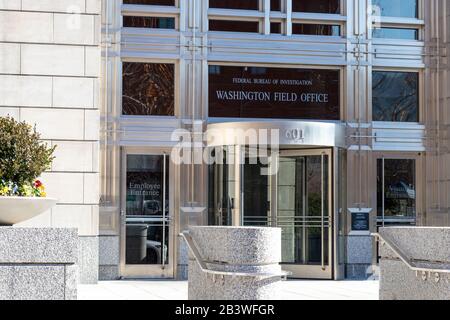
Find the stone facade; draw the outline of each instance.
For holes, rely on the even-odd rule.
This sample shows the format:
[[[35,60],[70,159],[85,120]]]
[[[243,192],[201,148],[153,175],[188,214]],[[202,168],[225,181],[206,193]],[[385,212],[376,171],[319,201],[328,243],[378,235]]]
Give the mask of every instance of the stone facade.
[[[101,0],[2,0],[0,6],[0,116],[8,115],[36,126],[42,137],[49,145],[57,145],[54,162],[51,169],[40,177],[47,188],[48,197],[58,198],[58,205],[51,210],[21,225],[23,226],[46,227],[77,227],[82,245],[89,252],[98,252],[99,154],[99,143],[100,41],[100,22]],[[98,258],[93,255],[83,256],[80,271],[91,269],[88,276],[81,274],[80,279],[95,282],[97,278]]]

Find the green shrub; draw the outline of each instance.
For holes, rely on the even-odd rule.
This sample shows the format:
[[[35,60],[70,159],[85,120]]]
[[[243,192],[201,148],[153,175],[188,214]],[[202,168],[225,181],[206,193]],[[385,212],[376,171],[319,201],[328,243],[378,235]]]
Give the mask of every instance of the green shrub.
[[[40,141],[40,136],[33,127],[24,122],[19,122],[10,117],[0,117],[0,195],[37,196],[45,196],[45,193],[41,187],[42,192],[38,192],[42,184],[36,180],[45,170],[49,169],[54,158],[53,155],[56,146],[50,148],[47,144]]]

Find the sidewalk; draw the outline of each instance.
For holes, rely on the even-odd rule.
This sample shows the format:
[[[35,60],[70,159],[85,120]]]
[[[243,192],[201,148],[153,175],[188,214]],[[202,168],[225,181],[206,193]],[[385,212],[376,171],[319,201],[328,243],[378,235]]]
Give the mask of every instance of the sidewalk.
[[[102,281],[95,285],[79,285],[78,290],[78,300],[187,300],[187,281],[159,280],[139,280],[137,281],[125,280],[123,281]],[[322,281],[300,280],[283,281],[282,290],[279,300],[378,300],[378,293],[379,285],[378,281]]]

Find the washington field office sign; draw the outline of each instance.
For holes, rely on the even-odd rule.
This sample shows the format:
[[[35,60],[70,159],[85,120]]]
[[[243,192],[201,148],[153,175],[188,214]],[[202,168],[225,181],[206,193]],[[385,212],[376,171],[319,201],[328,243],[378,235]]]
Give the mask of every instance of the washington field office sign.
[[[297,119],[334,120],[340,120],[340,110],[339,106],[340,100],[340,70],[286,68],[245,67],[239,66],[222,66],[210,65],[209,70],[209,117],[252,118]]]

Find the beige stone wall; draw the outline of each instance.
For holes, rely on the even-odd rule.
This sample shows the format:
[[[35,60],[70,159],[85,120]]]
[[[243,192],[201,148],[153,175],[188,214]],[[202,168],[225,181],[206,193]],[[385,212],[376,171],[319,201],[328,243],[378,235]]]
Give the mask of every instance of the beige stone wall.
[[[56,158],[50,170],[42,175],[42,180],[47,187],[48,195],[59,200],[55,208],[23,225],[32,226],[77,227],[81,237],[98,236],[99,170],[99,120],[100,34],[100,22],[101,0],[0,0],[0,116],[9,115],[31,124],[35,124],[43,139],[51,145],[57,145]]]

